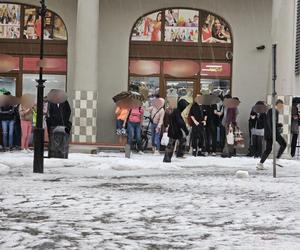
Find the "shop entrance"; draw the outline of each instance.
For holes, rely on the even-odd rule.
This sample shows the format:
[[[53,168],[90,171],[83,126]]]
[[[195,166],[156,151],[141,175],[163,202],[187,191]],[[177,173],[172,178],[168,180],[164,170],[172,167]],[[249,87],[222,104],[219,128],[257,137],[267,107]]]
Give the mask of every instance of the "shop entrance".
[[[177,105],[178,100],[182,99],[186,99],[189,103],[193,102],[194,97],[199,93],[199,89],[198,87],[197,80],[195,79],[177,79],[167,78],[166,80],[165,78],[164,91],[163,89],[164,94],[161,96],[164,96],[167,102],[168,107],[169,106],[176,107]]]

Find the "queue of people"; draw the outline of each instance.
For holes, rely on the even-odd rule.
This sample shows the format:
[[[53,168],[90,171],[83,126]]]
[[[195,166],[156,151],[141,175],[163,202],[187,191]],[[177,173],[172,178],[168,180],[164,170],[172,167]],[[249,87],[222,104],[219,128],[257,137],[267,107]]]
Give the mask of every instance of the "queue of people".
[[[185,152],[191,150],[191,154],[195,157],[204,157],[208,155],[215,156],[219,153],[224,158],[235,156],[237,149],[245,147],[245,140],[239,127],[238,117],[239,113],[238,107],[240,102],[239,98],[228,95],[219,97],[221,101],[216,104],[208,105],[204,105],[200,103],[201,95],[198,95],[191,106],[187,123],[184,119],[182,113],[191,104],[183,99],[178,101],[176,108],[170,108],[165,109],[165,100],[157,96],[151,101],[152,105],[147,110],[150,114],[149,120],[151,131],[151,141],[153,153],[159,156],[161,149],[161,141],[163,134],[167,133],[169,142],[164,149],[165,153],[163,161],[170,163],[175,150],[177,158],[184,157]],[[253,107],[250,112],[249,121],[249,152],[247,156],[261,159],[257,166],[257,170],[264,170],[263,164],[268,157],[272,149],[273,138],[272,133],[272,109],[268,109],[266,104],[262,101],[258,101]],[[142,106],[128,110],[121,110],[118,107],[116,111],[117,119],[117,136],[128,136],[128,142],[132,148],[136,148],[138,152],[142,154],[141,141],[141,134],[145,110]],[[299,133],[299,124],[300,118],[297,104],[293,102],[292,115],[292,124],[291,129],[292,135],[291,156],[294,157]],[[277,157],[280,158],[286,148],[287,144],[282,136],[282,124],[280,124],[278,118],[279,114],[283,109],[283,100],[277,100],[276,105],[276,141],[279,143],[280,147]],[[261,110],[257,110],[258,106],[265,107]],[[235,105],[227,105],[228,102],[235,103]],[[137,148],[132,144],[136,142]]]
[[[37,112],[33,96],[24,94],[19,100],[11,95],[11,92],[5,92],[1,100],[0,111],[0,116],[2,136],[1,151],[5,152],[21,151],[25,153],[31,153],[30,146],[33,146],[33,130],[36,125]],[[55,127],[64,126],[67,134],[70,134],[71,124],[69,121],[71,114],[71,108],[67,100],[61,102],[53,100],[53,102],[48,101],[46,96],[44,99],[44,107],[43,111],[44,115],[45,141],[49,141],[51,133]],[[18,100],[14,102],[13,100]]]

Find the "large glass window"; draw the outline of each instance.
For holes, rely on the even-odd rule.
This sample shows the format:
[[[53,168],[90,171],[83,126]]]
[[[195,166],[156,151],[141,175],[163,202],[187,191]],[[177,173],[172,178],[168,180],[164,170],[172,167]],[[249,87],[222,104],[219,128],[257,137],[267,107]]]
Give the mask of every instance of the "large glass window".
[[[11,77],[3,76],[0,75],[0,93],[2,94],[6,92],[10,92],[12,95],[16,95],[16,79],[15,77]]]
[[[66,76],[64,75],[44,75],[44,79],[46,79],[45,85],[44,94],[47,95],[51,89],[59,89],[66,90]],[[37,84],[36,79],[38,79],[38,74],[24,74],[23,77],[23,88],[22,93],[25,94],[31,94],[35,96],[36,96],[37,91],[36,86]]]
[[[201,90],[199,91],[203,94],[207,94],[216,93],[216,94],[225,96],[225,95],[230,93],[231,86],[230,85],[230,80],[216,79],[201,79],[200,84]]]
[[[169,9],[165,11],[165,41],[170,42],[198,42],[199,30],[198,25],[199,27],[199,11],[184,9]]]
[[[20,5],[14,4],[2,4],[4,3],[0,4],[0,38],[2,38],[15,39],[20,38],[20,23],[21,9]]]

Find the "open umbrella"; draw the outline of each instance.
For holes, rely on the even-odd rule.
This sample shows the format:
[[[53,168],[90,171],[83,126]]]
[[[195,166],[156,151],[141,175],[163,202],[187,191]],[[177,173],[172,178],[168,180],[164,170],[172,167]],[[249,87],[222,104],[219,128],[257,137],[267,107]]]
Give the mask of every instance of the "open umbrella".
[[[47,100],[52,103],[59,104],[63,103],[67,101],[67,95],[65,91],[60,89],[54,89],[50,90],[50,91],[47,96]]]
[[[220,102],[220,98],[214,95],[197,95],[195,99],[195,102],[199,104],[206,105],[212,105],[216,104]]]
[[[142,106],[144,99],[144,97],[140,94],[136,92],[128,91],[126,92],[122,92],[118,94],[113,97],[113,101],[117,104],[116,105],[122,108],[131,108],[138,107]]]
[[[28,108],[32,108],[35,104],[35,99],[33,95],[29,94],[25,94],[21,97],[20,102],[24,107]]]
[[[225,98],[223,103],[226,108],[237,108],[239,106],[240,102],[238,99],[234,98]]]

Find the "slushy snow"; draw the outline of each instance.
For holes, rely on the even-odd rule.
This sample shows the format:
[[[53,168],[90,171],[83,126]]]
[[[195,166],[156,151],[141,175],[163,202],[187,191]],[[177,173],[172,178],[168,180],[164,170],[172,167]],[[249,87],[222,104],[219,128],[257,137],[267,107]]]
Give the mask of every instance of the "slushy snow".
[[[278,179],[272,179],[271,161],[267,161],[266,165],[270,170],[257,172],[255,168],[258,159],[238,157],[230,159],[224,159],[216,157],[176,159],[170,164],[161,163],[163,156],[143,155],[133,155],[132,159],[125,159],[124,154],[116,153],[102,153],[98,155],[70,154],[69,160],[55,159],[45,159],[45,174],[32,174],[32,156],[21,153],[2,153],[0,160],[0,250],[17,249],[81,249],[85,250],[94,249],[116,250],[123,249],[217,249],[250,250],[275,249],[300,250],[300,161],[280,160],[284,168],[278,168]],[[248,171],[249,178],[236,178],[237,171]]]

